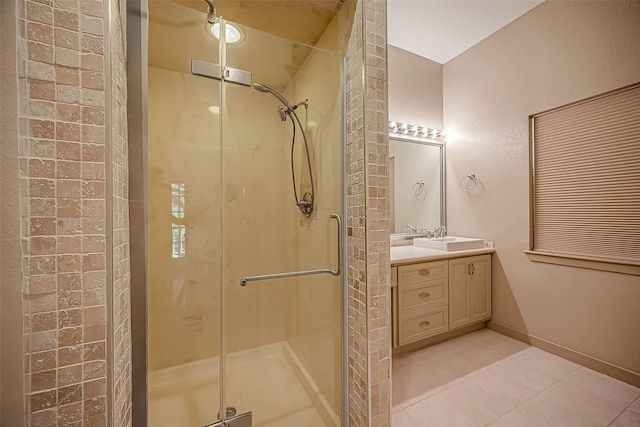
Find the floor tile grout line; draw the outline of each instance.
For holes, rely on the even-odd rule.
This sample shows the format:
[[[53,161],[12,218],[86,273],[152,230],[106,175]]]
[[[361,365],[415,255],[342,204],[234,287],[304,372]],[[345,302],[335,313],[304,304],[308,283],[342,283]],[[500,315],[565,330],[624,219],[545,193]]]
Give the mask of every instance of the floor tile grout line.
[[[405,409],[414,406],[427,399],[438,395],[475,422],[475,421],[453,402],[452,402],[447,399],[441,394],[446,390],[467,380],[469,380],[490,369],[499,366],[510,359],[517,357],[535,347],[530,346],[505,358],[488,365],[484,367],[430,391],[431,394],[412,403],[412,404],[402,408]],[[516,412],[519,406],[528,402],[546,390],[563,381],[568,377],[581,369],[586,369],[578,364],[575,368],[536,392],[523,401],[519,402],[508,410],[508,411],[498,416],[483,426],[487,426],[496,421],[510,412],[515,410]]]
[[[541,394],[545,391],[559,383],[564,381],[570,376],[581,370],[588,370],[590,369],[583,366],[578,366],[577,368],[570,372],[565,375],[551,384],[530,397],[526,401],[519,404],[513,409],[517,411],[517,407],[533,399],[537,396]],[[628,407],[623,409],[610,423],[602,427],[610,426],[625,412]],[[569,384],[579,388],[586,392],[591,394],[599,398],[606,400],[608,400],[600,396],[595,394],[588,390],[571,383]],[[567,411],[568,410],[574,413],[579,417],[584,418],[579,412],[576,412],[572,407],[567,407]],[[634,404],[635,400],[628,405]]]
[[[582,366],[579,367],[587,372],[592,371],[599,375],[601,375],[617,383],[627,384],[629,386],[638,389],[638,394],[633,398],[629,404],[625,406],[625,410],[635,403],[640,397],[640,388],[624,382],[617,379]],[[588,388],[580,384],[573,383],[569,383],[584,391],[588,392],[605,400],[613,404],[618,402],[614,400],[610,400],[608,396],[604,396],[593,392]],[[578,372],[581,369],[578,369],[566,376],[568,377]]]
[[[638,396],[629,406],[630,407],[626,409],[630,410],[633,413],[640,415],[640,396]],[[629,408],[634,405],[637,401],[639,403],[638,410],[636,411],[632,409]]]
[[[513,411],[517,411],[520,415],[525,416],[520,412],[518,411],[518,407],[527,403],[534,399],[534,398],[555,385],[563,381],[570,375],[576,372],[584,367],[578,366],[577,368],[558,379],[554,381],[550,384],[535,393],[516,405],[505,413],[492,420],[488,423],[482,427],[486,427]],[[581,416],[577,412],[576,415]]]
[[[578,365],[575,369],[567,373],[562,376],[536,392],[523,401],[514,406],[509,412],[513,410],[517,410],[518,406],[525,404],[555,385],[565,380],[569,376],[573,374],[584,367]],[[498,417],[490,422],[494,422],[501,417]],[[504,414],[500,416],[507,415]]]
[[[505,358],[492,363],[446,384],[431,390],[431,394],[414,402],[410,405],[402,408],[406,410],[411,407],[419,404],[425,400],[437,396],[439,396],[450,404],[472,421],[472,422],[480,424],[455,403],[446,398],[443,393],[450,388],[463,382],[468,381],[486,371],[497,367],[503,364],[510,359],[518,357],[533,347],[531,346],[505,357]],[[537,394],[537,393],[511,407],[508,411],[498,416],[485,425],[486,426],[502,417],[511,411],[516,409],[518,405],[524,403]],[[564,377],[559,380],[560,382]]]
[[[586,385],[581,382],[575,383],[568,379],[574,376],[590,372],[589,368],[577,364],[573,364],[566,367],[561,366],[548,372],[550,383],[534,381],[530,383],[525,382],[521,384],[531,391],[525,391],[523,397],[532,391],[532,394],[522,400],[517,399],[514,405],[505,412],[495,417],[488,422],[478,421],[469,415],[454,402],[448,400],[444,395],[449,389],[471,381],[478,376],[492,369],[498,369],[512,359],[518,358],[538,348],[529,346],[494,362],[479,368],[419,395],[394,406],[394,413],[402,413],[409,420],[419,423],[408,410],[428,399],[436,397],[443,399],[477,426],[489,426],[504,417],[515,412],[521,417],[528,417],[520,410],[535,399],[540,399],[544,402],[554,402],[553,396],[545,396],[544,393],[561,383],[578,389],[592,396],[614,404],[619,404],[621,400],[612,400],[608,397],[593,392],[588,383]],[[613,418],[610,422],[606,418],[593,422],[604,426],[611,426],[624,415],[628,413],[635,417],[640,414],[640,410],[631,409],[640,399],[640,394],[636,394],[634,398],[624,406],[620,405],[620,409],[613,412]],[[588,420],[575,406],[567,403],[559,402],[560,406],[570,414],[569,416],[579,419]],[[539,362],[543,373],[547,365],[553,366],[552,359],[546,360],[543,356]],[[435,360],[455,354],[455,349],[451,349],[434,358]],[[621,393],[622,402],[626,401],[628,397]],[[542,387],[538,391],[535,383]],[[544,354],[555,355],[541,350]],[[410,421],[411,426],[415,425]]]
[[[633,400],[607,425],[609,426],[613,425],[619,417],[620,418],[624,413],[628,412],[639,415],[640,417],[640,413],[638,413],[632,410],[630,407],[634,405],[636,401],[640,400],[640,396],[638,396]]]
[[[464,381],[472,378],[512,358],[516,357],[529,350],[534,347],[530,346],[495,362],[489,364],[453,380],[445,384],[439,386],[426,392],[407,401],[402,402],[394,406],[400,406],[405,409],[444,391]],[[446,356],[443,355],[439,357]]]

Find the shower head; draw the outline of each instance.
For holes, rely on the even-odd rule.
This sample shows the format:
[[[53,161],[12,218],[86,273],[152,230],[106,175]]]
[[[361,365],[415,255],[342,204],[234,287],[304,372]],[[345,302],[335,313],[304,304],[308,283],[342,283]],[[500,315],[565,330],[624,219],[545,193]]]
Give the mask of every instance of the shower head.
[[[213,0],[206,0],[204,1],[208,4],[207,19],[208,23],[213,24],[215,21],[216,14],[216,10],[214,5]]]
[[[291,106],[289,102],[279,93],[273,89],[265,85],[258,83],[254,83],[253,86],[257,91],[264,93],[268,93],[272,95],[278,99],[286,108],[285,113],[289,110],[291,110]]]

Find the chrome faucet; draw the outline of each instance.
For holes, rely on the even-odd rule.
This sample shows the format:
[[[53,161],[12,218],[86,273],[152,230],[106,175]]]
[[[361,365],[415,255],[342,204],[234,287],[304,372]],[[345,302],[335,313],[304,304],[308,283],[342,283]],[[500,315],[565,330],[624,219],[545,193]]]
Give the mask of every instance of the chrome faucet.
[[[411,224],[407,224],[407,229],[410,233],[411,234],[417,234],[418,228],[414,226]]]
[[[434,237],[437,238],[444,238],[446,234],[446,229],[444,225],[437,227],[434,231]]]

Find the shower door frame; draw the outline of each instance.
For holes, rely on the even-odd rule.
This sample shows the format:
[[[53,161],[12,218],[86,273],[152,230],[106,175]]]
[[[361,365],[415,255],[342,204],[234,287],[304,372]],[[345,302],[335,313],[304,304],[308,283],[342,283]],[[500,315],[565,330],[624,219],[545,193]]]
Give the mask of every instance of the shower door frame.
[[[131,387],[132,407],[131,411],[132,425],[148,426],[148,347],[147,330],[148,308],[147,294],[148,286],[148,207],[147,202],[148,176],[148,79],[149,17],[148,0],[127,1],[127,84],[128,94],[127,101],[128,123],[130,232],[131,286]],[[348,251],[343,250],[339,252],[342,269],[340,282],[341,288],[341,312],[342,316],[341,333],[341,427],[347,427],[349,415],[348,352]],[[346,220],[347,197],[346,138],[346,81],[343,61],[343,71],[340,76],[342,92],[341,150],[342,194],[340,215]],[[347,227],[345,221],[340,224],[340,240],[338,244],[343,248],[347,248]]]

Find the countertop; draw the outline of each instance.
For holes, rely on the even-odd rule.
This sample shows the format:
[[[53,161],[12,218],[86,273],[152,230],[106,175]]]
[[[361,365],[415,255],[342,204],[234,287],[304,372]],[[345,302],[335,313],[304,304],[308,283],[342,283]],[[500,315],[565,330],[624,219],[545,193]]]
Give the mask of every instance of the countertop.
[[[402,246],[392,246],[390,249],[390,261],[392,266],[418,262],[439,260],[493,253],[495,249],[492,242],[485,242],[485,247],[477,249],[452,251],[443,251],[410,245]]]

